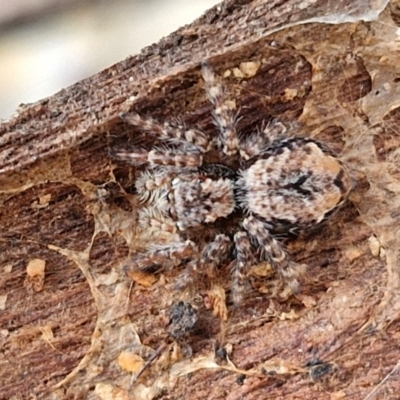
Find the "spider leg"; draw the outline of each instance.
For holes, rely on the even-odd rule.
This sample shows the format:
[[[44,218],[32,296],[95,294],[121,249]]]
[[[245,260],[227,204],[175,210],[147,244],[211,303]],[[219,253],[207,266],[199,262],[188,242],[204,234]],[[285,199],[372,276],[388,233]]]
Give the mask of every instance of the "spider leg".
[[[235,248],[236,252],[236,259],[233,263],[232,273],[233,277],[232,294],[231,292],[232,299],[234,304],[237,305],[241,303],[246,286],[247,279],[247,273],[250,267],[255,264],[254,251],[250,242],[248,235],[245,231],[240,231],[235,234],[234,239]]]
[[[204,79],[209,100],[213,104],[215,109],[213,114],[214,114],[215,121],[222,135],[223,151],[226,155],[231,156],[236,154],[239,149],[239,144],[238,135],[236,129],[236,108],[235,101],[228,99],[222,85],[215,76],[213,72],[206,62],[202,62],[202,74]]]
[[[299,291],[299,285],[297,278],[300,274],[301,270],[300,266],[288,260],[288,257],[281,244],[271,235],[269,231],[262,222],[253,216],[244,219],[243,224],[244,229],[248,232],[251,237],[261,248],[266,261],[268,261],[277,271],[293,292],[295,293]]]
[[[213,266],[216,266],[222,263],[227,257],[232,247],[232,243],[230,238],[223,234],[218,234],[214,239],[214,240],[205,246],[201,254],[200,265],[205,265],[209,264]]]
[[[284,124],[276,120],[273,120],[265,126],[250,134],[240,141],[240,155],[243,160],[248,160],[254,157],[263,153],[271,144],[275,140],[284,135],[287,129]]]
[[[199,148],[202,152],[206,152],[209,148],[211,144],[210,138],[203,132],[197,129],[188,129],[182,124],[178,124],[174,125],[167,122],[161,124],[155,120],[149,117],[145,117],[133,112],[129,113],[124,113],[120,115],[120,118],[126,122],[138,128],[142,131],[146,132],[161,140],[176,140],[186,142],[194,145]]]
[[[139,166],[145,164],[149,164],[149,167],[164,166],[189,167],[197,167],[202,165],[203,161],[202,155],[197,146],[193,145],[186,145],[175,149],[167,148],[155,148],[149,151],[138,147],[133,147],[130,152],[128,149],[117,148],[110,151],[110,155],[117,160],[123,161],[135,166]]]
[[[193,257],[197,252],[197,247],[193,242],[188,240],[189,241],[170,243],[163,245],[158,245],[151,248],[146,252],[137,254],[133,259],[129,266],[126,267],[127,270],[147,269],[156,266],[161,266],[171,268],[181,264],[183,260]]]
[[[227,257],[232,247],[232,243],[229,237],[222,234],[220,234],[215,237],[213,241],[207,244],[202,251],[199,259],[191,261],[186,268],[182,275],[181,283],[176,287],[181,289],[187,286],[193,285],[197,274],[203,272],[207,268],[215,268],[223,262]]]

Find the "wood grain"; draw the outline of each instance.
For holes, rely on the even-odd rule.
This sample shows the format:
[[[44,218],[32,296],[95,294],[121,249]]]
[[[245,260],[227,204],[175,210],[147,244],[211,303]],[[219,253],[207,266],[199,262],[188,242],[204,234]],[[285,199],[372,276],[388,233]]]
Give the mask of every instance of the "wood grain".
[[[125,399],[341,399],[398,398],[397,370],[379,386],[387,374],[396,367],[400,354],[398,339],[400,307],[399,158],[399,43],[397,33],[400,17],[398,2],[316,1],[290,1],[232,0],[213,8],[197,20],[140,53],[37,103],[22,106],[14,117],[0,126],[0,343],[0,399],[54,398]],[[215,131],[200,72],[200,62],[207,60],[229,89],[241,110],[239,129],[245,135],[276,117],[337,150],[352,172],[354,187],[349,203],[329,225],[287,244],[295,260],[309,266],[299,296],[286,298],[272,291],[277,278],[252,279],[253,290],[249,291],[244,305],[236,309],[228,302],[229,320],[223,324],[203,303],[211,283],[203,282],[195,294],[172,289],[179,270],[162,272],[156,283],[133,283],[122,271],[138,244],[135,228],[137,204],[134,187],[137,170],[109,158],[109,148],[139,141],[151,146],[151,139],[119,120],[119,112],[134,110],[162,121],[180,118],[188,125],[198,127],[211,134]],[[199,326],[185,338],[193,353],[188,359],[179,355],[179,346],[171,344],[130,389],[131,374],[118,361],[125,351],[147,360],[165,340],[169,313],[173,302],[189,298],[199,309]],[[26,274],[28,263],[36,258],[46,262],[43,287]],[[214,356],[216,343],[226,347],[231,362]],[[229,291],[228,268],[222,265],[218,281]],[[256,75],[246,76],[248,62],[259,64]]]

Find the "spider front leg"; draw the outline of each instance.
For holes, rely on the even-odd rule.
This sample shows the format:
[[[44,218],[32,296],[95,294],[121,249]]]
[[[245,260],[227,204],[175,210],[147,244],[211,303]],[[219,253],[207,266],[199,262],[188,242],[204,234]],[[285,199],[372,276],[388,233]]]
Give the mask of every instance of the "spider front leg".
[[[299,284],[297,278],[301,272],[301,267],[289,260],[287,255],[282,246],[270,233],[264,224],[259,220],[253,216],[251,216],[243,220],[243,226],[255,242],[259,245],[266,260],[275,268],[282,278],[289,286],[293,293],[297,293],[299,290]]]
[[[211,147],[211,140],[205,133],[197,129],[186,129],[185,124],[178,124],[174,125],[167,122],[161,124],[152,118],[148,117],[144,117],[136,113],[133,112],[129,113],[120,114],[121,119],[138,128],[142,131],[147,133],[161,140],[176,140],[182,142],[191,143],[201,150],[201,152],[205,152]]]
[[[137,147],[133,147],[130,152],[124,148],[115,148],[110,151],[110,155],[115,159],[126,162],[132,165],[138,166],[148,163],[149,167],[164,166],[187,167],[189,168],[202,166],[203,158],[201,152],[197,146],[193,145],[184,145],[177,148],[158,148],[156,147],[150,151]]]
[[[225,90],[210,68],[207,62],[202,62],[202,74],[204,79],[209,100],[214,106],[214,115],[215,121],[220,131],[222,136],[223,152],[229,156],[235,155],[239,149],[239,144],[238,135],[236,129],[236,105],[234,100],[229,100],[226,96]]]

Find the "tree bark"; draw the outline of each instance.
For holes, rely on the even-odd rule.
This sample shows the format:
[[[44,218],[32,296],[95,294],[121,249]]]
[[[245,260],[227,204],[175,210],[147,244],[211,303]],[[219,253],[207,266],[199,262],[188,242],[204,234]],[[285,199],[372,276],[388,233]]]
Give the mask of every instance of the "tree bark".
[[[21,107],[14,117],[0,126],[1,265],[0,286],[0,399],[52,398],[129,399],[363,399],[398,399],[400,287],[400,206],[399,137],[398,132],[400,70],[398,65],[400,12],[398,1],[308,0],[271,1],[229,0],[210,10],[200,18],[143,51],[42,101]],[[161,121],[180,119],[213,135],[212,106],[207,102],[199,67],[205,59],[222,78],[240,109],[239,129],[244,135],[276,118],[335,149],[351,171],[355,183],[348,204],[325,227],[286,243],[294,261],[307,265],[300,295],[290,296],[272,289],[277,277],[251,277],[252,286],[243,304],[236,308],[228,301],[228,319],[224,321],[207,309],[211,282],[199,284],[198,290],[188,292],[173,289],[179,269],[129,279],[123,271],[139,244],[135,228],[137,206],[134,183],[138,170],[110,159],[109,149],[135,142],[151,145],[152,140],[120,120],[119,113],[133,110]],[[175,302],[189,299],[198,309],[199,323],[177,344],[167,335],[169,314]],[[131,379],[158,348],[160,353],[135,382]],[[228,267],[222,265],[219,275],[228,277],[220,283],[228,292],[230,281]]]

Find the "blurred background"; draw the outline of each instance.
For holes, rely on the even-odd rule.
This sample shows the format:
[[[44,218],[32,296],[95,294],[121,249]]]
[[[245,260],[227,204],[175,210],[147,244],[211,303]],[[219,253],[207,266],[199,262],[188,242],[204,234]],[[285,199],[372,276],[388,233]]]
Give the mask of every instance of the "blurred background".
[[[182,26],[191,22],[222,0],[0,0],[0,119],[8,119],[14,112],[20,103],[30,103],[51,95],[59,90],[139,52],[142,48],[155,42]]]

